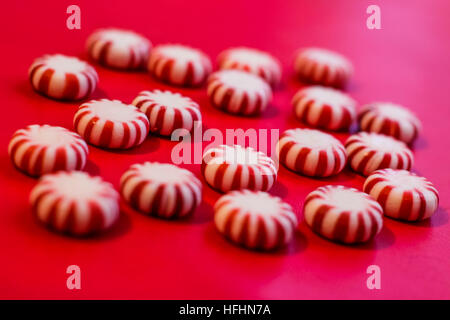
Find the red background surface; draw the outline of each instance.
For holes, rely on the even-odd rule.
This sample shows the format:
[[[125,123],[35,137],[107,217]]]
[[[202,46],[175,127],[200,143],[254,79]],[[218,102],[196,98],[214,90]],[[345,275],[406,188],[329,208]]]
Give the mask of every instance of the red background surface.
[[[450,1],[272,1],[130,1],[63,1],[12,1],[2,4],[0,24],[2,48],[1,53],[2,69],[0,73],[2,108],[0,138],[1,193],[0,212],[0,298],[98,298],[201,299],[230,298],[244,299],[365,298],[450,298],[450,272],[449,173],[448,166],[450,143],[448,131],[450,91],[448,85],[450,37]],[[28,203],[28,193],[37,181],[15,170],[7,156],[7,143],[15,130],[34,123],[58,125],[70,128],[78,103],[63,103],[47,99],[33,92],[27,80],[27,70],[33,59],[45,53],[61,53],[84,57],[84,40],[96,27],[115,26],[133,29],[149,37],[153,43],[178,42],[201,48],[214,60],[220,51],[231,46],[246,45],[270,51],[282,61],[284,70],[283,85],[275,92],[273,103],[261,118],[240,118],[224,114],[210,106],[204,89],[178,90],[200,103],[206,128],[278,128],[282,130],[300,126],[292,117],[290,99],[300,86],[292,76],[292,56],[296,48],[309,45],[321,46],[341,51],[354,62],[356,74],[348,90],[361,104],[376,100],[390,100],[404,104],[414,110],[423,122],[424,132],[415,145],[415,171],[432,180],[440,192],[442,205],[431,219],[422,223],[407,224],[387,219],[381,233],[373,243],[360,246],[343,246],[325,240],[312,233],[302,220],[296,238],[287,249],[274,253],[258,253],[235,247],[217,234],[212,222],[212,206],[219,195],[208,187],[204,187],[204,202],[192,218],[184,221],[161,221],[125,209],[117,226],[103,236],[86,239],[76,239],[55,234],[41,227],[33,220]],[[90,147],[89,173],[100,175],[117,186],[120,177],[130,164],[147,160],[170,162],[170,152],[175,142],[150,136],[141,147],[128,151],[112,152]],[[278,181],[270,193],[283,197],[300,216],[304,197],[316,187],[327,183],[361,187],[364,179],[348,170],[334,178],[323,180],[305,178],[281,168]],[[100,77],[99,87],[92,98],[114,98],[129,102],[143,89],[170,88],[153,80],[145,73],[129,73],[113,71],[96,66]],[[66,28],[66,7],[71,4],[79,4],[82,14],[82,29],[71,31]],[[381,6],[382,30],[367,30],[366,25],[366,8],[370,3]],[[83,289],[72,291],[66,288],[66,267],[72,264],[80,265]],[[373,263],[381,267],[381,290],[368,290],[366,268]],[[200,177],[199,165],[186,166]]]

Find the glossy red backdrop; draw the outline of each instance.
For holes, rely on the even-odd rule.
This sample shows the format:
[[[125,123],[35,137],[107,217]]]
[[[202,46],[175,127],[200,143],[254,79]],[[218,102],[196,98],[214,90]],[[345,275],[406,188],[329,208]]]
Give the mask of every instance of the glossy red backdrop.
[[[0,298],[100,298],[197,299],[235,298],[239,299],[370,298],[450,298],[450,230],[448,193],[450,189],[448,124],[450,113],[449,102],[450,4],[447,0],[419,1],[326,1],[241,1],[237,0],[197,1],[128,1],[29,1],[4,3],[0,14],[1,50],[0,96],[2,104],[0,139],[1,192],[0,213]],[[373,243],[361,246],[342,246],[325,240],[312,233],[302,220],[294,241],[287,249],[274,253],[256,253],[233,246],[217,233],[212,222],[212,207],[219,194],[205,186],[203,204],[192,218],[185,221],[164,221],[147,217],[125,208],[119,224],[104,236],[87,239],[75,239],[48,232],[33,220],[28,203],[28,193],[37,181],[14,170],[7,154],[7,143],[15,130],[33,123],[59,125],[70,128],[78,103],[63,103],[47,99],[32,91],[27,78],[27,69],[35,57],[48,53],[62,53],[85,58],[84,40],[96,27],[113,26],[133,29],[149,37],[153,43],[178,42],[201,48],[214,60],[220,51],[231,46],[246,45],[270,51],[282,61],[284,70],[283,85],[275,92],[273,103],[261,118],[247,119],[224,114],[210,107],[204,89],[178,90],[200,103],[206,128],[278,128],[283,130],[301,125],[292,118],[290,99],[300,86],[292,76],[292,59],[295,49],[309,44],[339,50],[354,62],[356,73],[348,91],[360,104],[376,100],[391,100],[409,106],[422,119],[424,131],[414,147],[415,161],[414,170],[432,180],[441,193],[440,209],[429,221],[409,225],[385,218],[385,228]],[[169,161],[174,142],[150,136],[141,147],[129,151],[111,152],[91,147],[87,172],[100,175],[117,186],[120,177],[130,164],[147,160]],[[333,179],[315,180],[299,176],[281,167],[278,181],[270,193],[283,197],[300,216],[304,197],[316,187],[327,183],[361,187],[364,179],[348,170]],[[93,98],[114,98],[129,102],[143,89],[168,88],[145,73],[128,73],[113,71],[95,65],[100,77],[99,87]],[[82,289],[73,291],[66,289],[66,267],[72,264],[81,266]],[[71,3],[81,6],[82,30],[66,29],[66,9]],[[366,7],[377,3],[381,8],[382,30],[366,29]],[[381,268],[381,290],[368,290],[366,268],[373,263]],[[195,174],[200,177],[199,165],[187,165]],[[347,135],[341,134],[337,137],[344,141]]]

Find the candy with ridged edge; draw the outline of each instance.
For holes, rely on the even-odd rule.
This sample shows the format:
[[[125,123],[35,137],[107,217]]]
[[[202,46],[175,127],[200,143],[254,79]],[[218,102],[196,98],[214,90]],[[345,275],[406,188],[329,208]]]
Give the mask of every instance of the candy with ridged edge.
[[[376,170],[386,168],[410,170],[413,164],[413,155],[406,145],[406,144],[389,136],[373,133],[360,132],[360,133],[352,135],[348,138],[345,144],[348,157],[348,162],[353,170],[366,176]]]
[[[114,28],[105,28],[94,31],[89,37],[86,45],[89,56],[102,65],[113,68],[130,70],[142,68],[144,67],[148,59],[149,53],[152,46],[151,42],[143,36],[132,31]]]
[[[98,82],[98,75],[94,68],[87,63],[77,58],[59,54],[53,55],[45,55],[35,60],[29,69],[29,77],[32,87],[38,92],[48,97],[60,100],[80,100],[89,97],[96,87]]]
[[[279,154],[279,159],[281,163],[291,170],[308,176],[319,177],[325,177],[337,174],[345,167],[347,157],[345,148],[342,143],[329,134],[317,130],[307,129],[291,129],[285,131],[280,137],[277,147]]]
[[[265,154],[250,147],[245,148],[239,145],[227,146],[229,145],[221,145],[217,147],[209,149],[204,153],[202,161],[201,170],[207,183],[215,189],[224,192],[234,190],[247,189],[257,191],[266,191],[270,189],[276,180],[277,174],[277,169],[273,160]]]
[[[154,132],[163,135],[169,136],[177,129],[186,129],[188,132],[194,130],[196,125],[200,127],[202,119],[198,104],[188,97],[183,96],[178,93],[174,93],[169,91],[154,90],[152,91],[142,91],[134,100],[132,104],[139,108],[142,112],[146,114],[150,124],[150,132]]]
[[[63,170],[69,171],[74,170],[82,170],[85,166],[88,154],[88,148],[84,140],[76,133],[61,127],[45,125],[31,125],[15,132],[8,146],[8,152],[12,161],[18,169],[32,176],[39,176],[43,174]]]
[[[344,93],[335,89],[318,86],[310,86],[298,91],[293,98],[292,103],[294,109],[294,113],[298,120],[309,126],[323,129],[336,131],[341,130],[348,130],[352,124],[356,117],[356,103],[351,97]]]
[[[347,84],[353,73],[353,67],[350,61],[339,53],[330,50],[318,48],[304,48],[297,53],[294,64],[295,71],[300,80],[305,82],[340,88],[344,87]]]
[[[362,107],[358,114],[359,123],[361,130],[368,132],[373,132],[388,135],[393,137],[408,144],[412,143],[417,137],[421,129],[421,124],[417,117],[409,110],[399,105],[386,102],[375,102]]]
[[[429,218],[437,210],[439,203],[439,197],[438,192],[430,181],[423,177],[417,175],[406,170],[383,169],[373,172],[366,180],[363,187],[364,192],[369,194],[380,203],[386,216],[397,219],[409,221],[416,221]]]
[[[212,70],[212,65],[208,56],[200,50],[179,44],[165,44],[154,47],[150,54],[150,56],[147,67],[150,73],[156,78],[162,81],[173,85],[184,86],[200,86],[205,82]]]
[[[266,109],[272,98],[272,92],[270,86],[263,80],[259,77],[250,73],[238,70],[222,70],[212,74],[208,80],[207,93],[209,97],[211,104],[215,107],[226,112],[237,115],[252,116],[258,115]]]
[[[225,237],[238,244],[251,249],[270,250],[282,247],[290,242],[293,237],[298,223],[297,218],[290,205],[282,201],[280,198],[272,196],[265,192],[255,192],[247,190],[240,191],[232,191],[219,198],[214,207],[214,220],[216,227]]]
[[[259,76],[269,83],[271,86],[275,86],[279,84],[281,80],[281,64],[277,59],[268,53],[260,50],[244,47],[238,47],[234,48],[231,48],[224,51],[219,55],[218,59],[219,69],[235,69],[245,71]]]
[[[44,175],[33,189],[30,196],[30,200],[34,214],[39,222],[50,228],[59,232],[77,236],[81,236],[93,234],[101,232],[111,227],[118,219],[120,213],[119,206],[119,195],[115,190],[111,184],[104,181],[99,177],[94,177],[90,176],[86,173],[77,171],[67,172],[60,172]]]
[[[320,187],[312,192],[306,197],[303,210],[306,223],[313,231],[326,238],[331,240],[348,244],[366,242],[372,239],[379,233],[382,228],[383,222],[383,211],[380,205],[370,196],[353,188],[349,188],[341,186],[333,186],[329,185]]]
[[[140,111],[134,105],[128,105],[116,100],[100,99],[102,100],[92,100],[81,105],[74,117],[74,128],[86,141],[93,145],[106,148],[117,149],[127,149],[141,144],[145,139],[149,131],[149,122],[145,114]]]
[[[202,188],[201,182],[188,170],[180,168],[175,165],[155,162],[146,162],[142,164],[134,164],[122,175],[120,183],[121,194],[130,205],[142,213],[167,219],[183,217],[192,214],[201,202]]]

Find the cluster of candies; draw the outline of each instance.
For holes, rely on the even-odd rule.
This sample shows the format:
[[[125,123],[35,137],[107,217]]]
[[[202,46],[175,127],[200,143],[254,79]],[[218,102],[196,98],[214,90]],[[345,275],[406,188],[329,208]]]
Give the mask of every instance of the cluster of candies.
[[[343,243],[357,243],[369,241],[379,233],[383,224],[383,215],[402,220],[415,221],[428,218],[437,210],[439,199],[437,191],[429,181],[410,172],[413,162],[413,155],[408,146],[416,139],[421,127],[419,120],[407,109],[396,104],[380,102],[366,105],[357,114],[355,101],[341,90],[352,76],[352,64],[338,53],[318,48],[307,48],[297,52],[294,68],[299,79],[312,85],[297,91],[292,101],[295,116],[304,124],[315,129],[289,129],[281,135],[277,147],[280,163],[292,171],[311,177],[327,177],[338,174],[348,164],[355,171],[367,177],[362,192],[352,188],[327,185],[314,190],[305,199],[303,212],[306,223],[319,235]],[[31,192],[31,201],[34,213],[41,222],[58,231],[74,235],[87,235],[107,229],[117,221],[119,214],[119,194],[111,184],[82,172],[88,156],[88,144],[107,149],[136,147],[142,143],[150,132],[165,136],[180,128],[192,131],[202,118],[198,104],[189,98],[170,91],[142,91],[130,105],[117,100],[92,100],[81,104],[73,119],[75,133],[65,128],[46,125],[31,125],[16,132],[9,145],[9,155],[18,169],[32,176],[43,176]],[[200,50],[178,44],[152,45],[146,38],[131,31],[110,28],[95,31],[87,40],[87,49],[91,59],[110,68],[130,70],[146,67],[155,78],[175,86],[206,86],[211,105],[231,114],[248,116],[262,114],[272,98],[272,90],[281,82],[281,67],[279,61],[268,53],[246,47],[232,48],[220,53],[218,60],[219,70],[213,73],[210,59]],[[268,250],[280,247],[290,242],[299,222],[290,205],[267,192],[277,180],[277,169],[273,160],[265,154],[249,147],[221,145],[204,152],[201,171],[207,184],[225,194],[216,202],[214,219],[217,229],[231,240],[248,248]],[[129,205],[142,213],[163,218],[176,218],[191,215],[202,201],[202,182],[189,171],[170,164],[147,162],[133,165],[121,176],[119,193]],[[93,67],[77,58],[58,54],[44,56],[35,60],[30,69],[29,75],[32,86],[38,92],[54,99],[69,100],[86,99],[95,89],[99,78]],[[328,133],[319,130],[346,131],[357,121],[362,131],[349,137],[344,145]]]

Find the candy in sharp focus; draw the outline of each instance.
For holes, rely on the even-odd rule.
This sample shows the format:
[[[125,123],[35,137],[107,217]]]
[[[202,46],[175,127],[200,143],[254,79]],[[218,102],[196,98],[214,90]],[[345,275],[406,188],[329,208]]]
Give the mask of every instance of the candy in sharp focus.
[[[169,91],[154,90],[152,91],[142,91],[134,100],[132,104],[139,108],[142,112],[146,114],[150,124],[150,132],[154,132],[162,135],[169,136],[177,129],[186,129],[187,131],[191,131],[197,126],[201,125],[201,115],[198,104],[188,97],[183,96],[178,93],[174,93]]]
[[[162,45],[158,45],[152,49],[148,63],[148,70],[154,77],[162,81],[173,85],[184,86],[200,86],[205,82],[212,70],[212,65],[208,56],[200,50],[179,44],[166,44]]]
[[[229,192],[218,199],[214,207],[214,221],[217,229],[227,238],[233,242],[251,249],[270,250],[281,247],[289,243],[293,237],[298,223],[297,218],[290,205],[284,202],[279,198],[262,191],[255,192],[247,190]]]
[[[143,68],[147,62],[150,50],[152,46],[151,42],[143,36],[132,31],[114,28],[104,28],[94,31],[89,37],[86,45],[89,56],[102,65],[113,68],[130,70]]]
[[[387,102],[376,102],[363,106],[358,115],[359,123],[361,130],[368,132],[372,132],[379,133],[391,136],[398,140],[402,141],[408,144],[412,143],[417,137],[421,129],[421,124],[417,117],[412,112],[400,105]]]
[[[406,144],[389,136],[373,133],[360,132],[349,137],[346,142],[345,145],[348,157],[348,162],[353,170],[366,176],[379,169],[389,168],[396,169],[403,169],[410,170],[413,164],[413,155],[406,145]]]
[[[409,221],[416,221],[429,218],[437,210],[439,203],[439,197],[438,192],[430,181],[425,178],[405,170],[384,169],[373,172],[366,180],[364,184],[363,190],[377,200],[383,209],[386,216],[397,219]]]
[[[140,111],[135,106],[125,104],[117,100],[112,100],[103,99],[99,100],[92,100],[81,105],[74,117],[74,128],[86,141],[93,145],[106,148],[117,149],[127,149],[141,144],[145,139],[149,131],[149,122],[145,114]]]
[[[207,93],[211,103],[215,107],[229,113],[238,115],[251,116],[258,115],[266,109],[272,98],[272,92],[270,87],[266,82],[256,75],[244,71],[236,70],[222,70],[212,74],[208,80]]]
[[[325,177],[337,174],[345,167],[347,157],[345,148],[342,143],[329,134],[317,130],[307,129],[291,129],[285,131],[280,137],[278,144],[279,159],[281,163],[291,170],[308,176],[317,177]]]
[[[87,63],[77,58],[59,54],[53,55],[45,55],[35,60],[29,69],[29,77],[32,87],[38,92],[48,97],[60,100],[78,100],[88,98],[96,88],[98,81],[98,75],[94,68]]]
[[[202,195],[202,184],[190,171],[178,167],[174,165],[155,162],[144,162],[146,163],[133,165],[121,176],[120,186],[122,196],[132,207],[146,214],[163,218],[177,218],[186,216],[192,214],[200,203]]]
[[[338,90],[333,89],[320,86],[311,86],[299,90],[293,98],[292,103],[295,115],[301,122],[312,127],[335,131],[344,130],[348,130],[356,118],[356,102],[348,95]]]
[[[273,160],[265,154],[250,147],[245,148],[239,145],[227,146],[229,145],[221,145],[217,147],[209,149],[204,153],[201,168],[203,174],[207,183],[213,188],[220,191],[225,192],[233,190],[247,189],[257,191],[266,191],[270,189],[276,180],[277,174],[277,169]]]
[[[266,81],[272,86],[277,86],[281,80],[281,64],[277,59],[268,53],[260,50],[244,47],[238,47],[234,48],[231,48],[224,51],[219,55],[218,59],[219,69],[235,69],[245,71],[259,76]]]
[[[349,188],[341,186],[333,186],[329,185],[320,187],[312,192],[306,197],[303,210],[306,223],[316,233],[326,238],[331,240],[348,244],[366,242],[372,239],[379,233],[382,228],[383,222],[383,211],[380,205],[370,196],[353,188]]]
[[[74,171],[70,172],[60,172],[44,175],[33,189],[30,196],[30,200],[34,214],[39,222],[50,228],[59,232],[77,236],[83,236],[98,233],[109,228],[118,220],[119,214],[119,195],[115,190],[111,184],[104,181],[99,177],[93,177],[83,172]]]
[[[305,48],[298,52],[295,59],[294,66],[295,71],[299,79],[307,83],[319,84],[321,85],[342,88],[347,84],[353,73],[353,67],[350,61],[340,54],[329,50],[318,48]]]
[[[8,152],[12,161],[18,169],[32,176],[39,176],[44,174],[61,170],[71,171],[72,170],[81,170],[84,168],[88,154],[88,148],[84,140],[76,133],[61,127],[46,125],[31,125],[15,132],[8,146]]]

